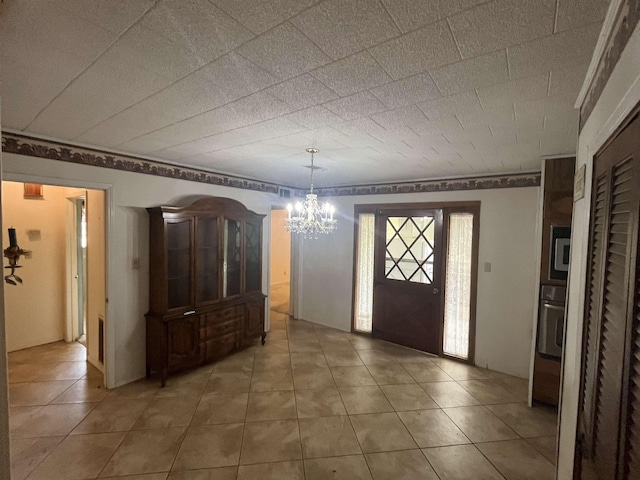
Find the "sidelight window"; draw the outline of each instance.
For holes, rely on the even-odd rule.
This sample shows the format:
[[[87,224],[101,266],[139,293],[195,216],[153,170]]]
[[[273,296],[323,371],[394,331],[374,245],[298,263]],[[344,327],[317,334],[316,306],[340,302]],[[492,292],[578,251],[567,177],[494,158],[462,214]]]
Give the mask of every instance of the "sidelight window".
[[[354,329],[363,332],[371,332],[372,326],[373,293],[374,273],[374,249],[375,227],[375,214],[371,213],[359,214],[358,221],[358,238],[356,268],[355,317],[355,322]]]
[[[448,242],[446,264],[443,353],[467,360],[469,353],[469,340],[471,295],[473,228],[473,213],[451,213],[449,217]]]

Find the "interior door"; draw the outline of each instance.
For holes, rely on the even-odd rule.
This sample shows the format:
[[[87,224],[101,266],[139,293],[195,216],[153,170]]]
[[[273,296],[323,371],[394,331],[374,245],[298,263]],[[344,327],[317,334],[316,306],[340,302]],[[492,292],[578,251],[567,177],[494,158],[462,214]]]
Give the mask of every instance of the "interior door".
[[[442,238],[442,209],[408,209],[406,210],[379,210],[376,219],[375,271],[373,305],[372,336],[398,344],[435,354],[439,354],[441,346],[440,331],[442,320],[443,291],[441,266]]]

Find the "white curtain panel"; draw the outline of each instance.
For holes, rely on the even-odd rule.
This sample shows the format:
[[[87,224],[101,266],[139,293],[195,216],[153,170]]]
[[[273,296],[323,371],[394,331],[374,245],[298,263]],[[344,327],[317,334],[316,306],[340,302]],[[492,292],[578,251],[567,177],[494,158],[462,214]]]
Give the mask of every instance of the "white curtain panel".
[[[446,263],[446,273],[443,352],[447,354],[466,359],[469,353],[469,337],[471,282],[473,223],[473,214],[467,213],[452,213],[449,217],[449,229],[448,252]]]
[[[374,275],[374,249],[375,227],[375,214],[359,214],[358,240],[356,282],[355,321],[355,329],[364,332],[371,332],[372,326],[373,293]]]

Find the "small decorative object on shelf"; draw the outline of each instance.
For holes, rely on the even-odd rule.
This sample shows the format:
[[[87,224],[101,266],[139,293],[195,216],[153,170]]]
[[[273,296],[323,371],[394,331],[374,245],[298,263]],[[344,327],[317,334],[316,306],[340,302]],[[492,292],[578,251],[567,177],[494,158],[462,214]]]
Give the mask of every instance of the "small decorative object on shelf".
[[[11,270],[9,275],[4,276],[5,282],[12,285],[22,284],[23,280],[15,274],[15,269],[23,267],[17,264],[20,256],[28,254],[29,252],[20,248],[17,243],[16,229],[12,227],[8,229],[10,246],[4,250],[4,255],[9,261],[9,265],[4,267]]]
[[[328,234],[333,232],[337,226],[337,221],[333,217],[335,209],[329,202],[318,202],[317,196],[314,192],[313,178],[314,170],[318,167],[314,167],[314,155],[320,151],[315,148],[309,148],[305,151],[311,154],[311,163],[310,167],[311,173],[310,189],[304,201],[298,202],[294,205],[287,204],[288,216],[285,220],[285,227],[289,233],[303,234],[305,238],[317,238],[319,234]]]

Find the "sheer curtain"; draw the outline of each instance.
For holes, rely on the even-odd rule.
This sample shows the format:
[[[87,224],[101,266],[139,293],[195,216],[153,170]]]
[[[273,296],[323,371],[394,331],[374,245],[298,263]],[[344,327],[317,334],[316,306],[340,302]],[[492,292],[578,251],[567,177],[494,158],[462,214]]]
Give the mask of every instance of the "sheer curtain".
[[[372,324],[373,291],[374,275],[374,248],[375,226],[375,214],[359,214],[356,279],[355,318],[355,330],[365,332],[371,332]]]
[[[470,306],[473,226],[473,214],[467,213],[452,213],[449,217],[449,235],[446,274],[443,353],[462,358],[468,358],[469,350]]]

